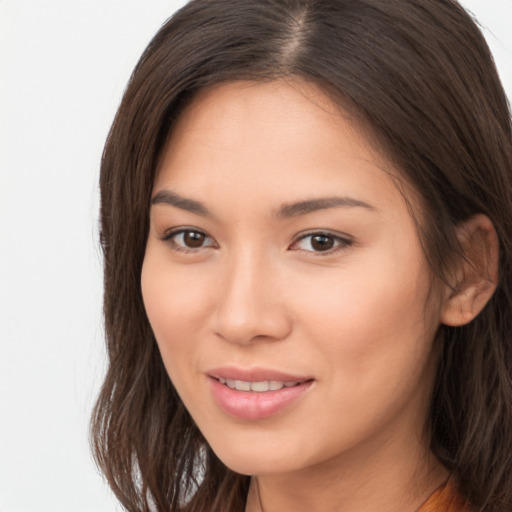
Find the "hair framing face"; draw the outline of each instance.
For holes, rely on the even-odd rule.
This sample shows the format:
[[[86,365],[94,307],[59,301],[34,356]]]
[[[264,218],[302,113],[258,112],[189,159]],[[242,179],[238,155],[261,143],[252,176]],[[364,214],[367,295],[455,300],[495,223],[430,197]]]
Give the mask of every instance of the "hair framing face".
[[[466,326],[440,328],[441,356],[428,424],[433,451],[458,480],[461,491],[481,511],[504,512],[512,507],[512,232],[512,152],[510,112],[487,45],[471,17],[453,0],[260,0],[193,0],[173,16],[154,37],[134,71],[105,146],[101,172],[101,238],[105,260],[105,325],[110,366],[94,412],[92,431],[96,459],[123,505],[130,511],[150,510],[151,500],[158,510],[241,510],[249,480],[226,469],[206,445],[170,383],[144,311],[140,287],[140,276],[149,223],[150,193],[161,152],[177,118],[198,90],[217,83],[241,80],[265,81],[296,76],[312,81],[363,124],[420,197],[425,209],[417,224],[431,268],[439,277],[450,281],[449,266],[459,255],[457,225],[477,214],[485,214],[495,226],[500,244],[500,275],[497,291],[482,313]],[[203,480],[195,480],[198,464],[204,465]],[[185,509],[181,504],[193,494]]]

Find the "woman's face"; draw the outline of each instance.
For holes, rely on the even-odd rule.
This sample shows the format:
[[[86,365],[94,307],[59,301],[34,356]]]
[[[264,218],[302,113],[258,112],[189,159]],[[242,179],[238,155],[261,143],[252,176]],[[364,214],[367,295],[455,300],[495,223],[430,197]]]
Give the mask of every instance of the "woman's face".
[[[374,454],[390,443],[414,444],[422,436],[435,365],[433,342],[442,304],[433,291],[425,258],[409,210],[391,175],[398,174],[345,113],[339,111],[316,86],[298,81],[288,82],[224,84],[201,92],[179,119],[163,155],[154,184],[150,230],[142,273],[142,289],[145,305],[167,372],[185,405],[215,453],[233,470],[247,474],[269,474],[290,472],[351,458],[364,452]]]

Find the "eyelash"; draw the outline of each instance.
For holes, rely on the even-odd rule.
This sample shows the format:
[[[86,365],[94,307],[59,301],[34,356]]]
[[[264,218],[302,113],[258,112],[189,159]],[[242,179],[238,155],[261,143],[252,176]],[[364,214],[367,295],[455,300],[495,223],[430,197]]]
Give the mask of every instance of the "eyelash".
[[[306,252],[314,254],[316,256],[327,256],[352,246],[353,242],[350,238],[329,232],[325,231],[314,231],[302,235],[293,242],[290,246],[290,250],[302,250]],[[178,251],[186,253],[197,253],[199,250],[218,247],[211,237],[201,230],[189,228],[182,228],[165,233],[162,240],[171,244],[172,249]],[[312,244],[315,237],[327,239],[332,241],[333,247],[323,251],[319,250],[318,251],[312,250],[293,248],[300,243],[311,238],[310,246]],[[176,239],[179,235],[186,236],[187,234],[194,235],[198,235],[204,237],[204,241],[209,240],[214,243],[207,245],[201,245],[197,247],[188,247],[183,244],[177,244]]]
[[[304,240],[310,239],[309,245],[311,246],[315,237],[320,238],[328,239],[332,241],[334,245],[333,247],[323,251],[308,250],[302,249],[315,255],[316,256],[327,256],[352,246],[354,241],[345,236],[326,231],[315,231],[304,234],[297,239],[290,247],[293,250],[302,250],[292,248]]]
[[[167,232],[166,232],[162,238],[162,240],[169,243],[174,250],[186,253],[195,253],[199,250],[212,247],[217,247],[216,243],[206,246],[203,245],[198,247],[188,247],[184,245],[180,245],[176,242],[176,238],[180,235],[186,236],[188,234],[192,234],[206,237],[205,240],[209,240],[213,241],[213,239],[204,232],[198,229],[188,228],[181,228]]]

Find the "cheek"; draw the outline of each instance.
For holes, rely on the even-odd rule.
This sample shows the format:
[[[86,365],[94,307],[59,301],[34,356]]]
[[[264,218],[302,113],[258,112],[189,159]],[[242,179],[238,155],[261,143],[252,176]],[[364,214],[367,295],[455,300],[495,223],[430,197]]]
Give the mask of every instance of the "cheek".
[[[408,375],[414,380],[428,359],[437,325],[435,319],[426,318],[426,305],[429,300],[430,284],[426,265],[419,264],[421,252],[412,252],[409,261],[396,263],[396,258],[383,254],[378,263],[355,265],[350,266],[350,271],[340,271],[339,278],[313,284],[304,281],[302,290],[295,289],[295,300],[302,300],[296,308],[308,312],[308,322],[302,326],[307,332],[307,338],[315,341],[315,349],[322,359],[322,363],[330,369],[332,378],[353,390],[375,389],[381,386],[393,386]],[[360,396],[358,392],[352,396]]]
[[[304,282],[301,290],[293,296],[303,304],[297,307],[309,312],[313,323],[319,328],[326,328],[332,332],[341,331],[349,335],[350,339],[359,338],[361,333],[376,328],[376,337],[395,331],[401,332],[405,328],[416,327],[425,320],[424,309],[428,297],[429,285],[425,277],[426,273],[410,265],[407,272],[389,266],[381,265],[385,268],[366,267],[359,270],[352,267],[347,271],[340,271],[338,275],[326,274],[324,282],[316,279],[314,283]]]
[[[207,300],[208,294],[204,292],[204,287],[198,286],[186,270],[181,268],[178,272],[169,262],[164,251],[153,251],[149,243],[142,269],[141,278],[141,288],[145,309],[167,371],[179,394],[184,382],[188,381],[193,376],[195,369],[195,343],[199,339],[198,332],[205,327],[204,315],[208,307]]]
[[[209,282],[199,278],[193,271],[187,271],[187,267],[183,266],[178,269],[170,263],[164,251],[154,249],[149,241],[141,273],[141,287],[144,304],[148,318],[158,341],[166,339],[170,333],[183,333],[192,326],[196,329],[203,325],[201,321],[209,307],[212,294],[208,292]]]
[[[435,331],[425,318],[424,309],[428,294],[428,284],[420,272],[411,280],[397,273],[391,274],[367,273],[365,278],[366,284],[354,276],[344,276],[344,285],[322,293],[299,294],[308,298],[309,323],[302,328],[308,333],[304,338],[310,341],[308,349],[309,358],[315,366],[322,369],[320,384],[325,384],[325,396],[316,405],[317,409],[310,419],[310,429],[316,428],[325,417],[322,427],[333,444],[342,446],[367,435],[396,418],[407,408],[412,416],[423,417],[432,384],[434,363],[432,356],[432,343]],[[331,424],[330,418],[337,418],[335,428]]]

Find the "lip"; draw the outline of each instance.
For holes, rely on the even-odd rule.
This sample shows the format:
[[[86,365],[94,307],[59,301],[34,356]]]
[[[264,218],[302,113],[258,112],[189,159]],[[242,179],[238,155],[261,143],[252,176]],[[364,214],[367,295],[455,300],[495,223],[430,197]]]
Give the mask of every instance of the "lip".
[[[311,376],[296,375],[284,372],[278,370],[261,368],[258,367],[247,369],[232,367],[222,367],[213,369],[206,372],[208,376],[217,379],[221,378],[253,382],[264,381],[268,380],[288,382],[303,382],[313,380]]]
[[[259,368],[249,369],[243,369],[230,367],[216,369],[206,372],[213,398],[218,407],[229,415],[241,419],[252,421],[267,418],[284,411],[299,402],[311,387],[314,381],[311,377],[299,376],[275,370]],[[269,381],[298,382],[297,386],[289,387],[284,387],[278,390],[264,392],[240,391],[232,389],[221,383],[218,379],[229,379],[253,382]]]

